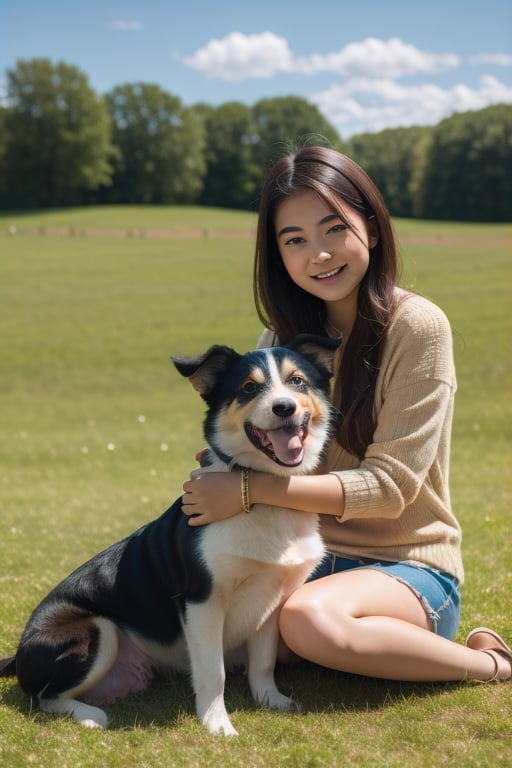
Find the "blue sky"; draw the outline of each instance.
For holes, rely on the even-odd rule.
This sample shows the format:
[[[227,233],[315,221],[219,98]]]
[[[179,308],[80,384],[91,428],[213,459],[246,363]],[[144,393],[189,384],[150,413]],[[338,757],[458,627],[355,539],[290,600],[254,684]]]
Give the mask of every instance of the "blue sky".
[[[43,57],[76,65],[88,75],[91,86],[101,94],[122,83],[155,82],[190,106],[201,101],[215,106],[232,100],[252,104],[262,98],[295,95],[314,103],[345,139],[359,132],[416,124],[433,124],[454,112],[481,108],[500,102],[512,103],[512,0],[487,1],[343,0],[151,0],[2,0],[0,7],[0,97],[6,97],[6,71],[20,59]]]

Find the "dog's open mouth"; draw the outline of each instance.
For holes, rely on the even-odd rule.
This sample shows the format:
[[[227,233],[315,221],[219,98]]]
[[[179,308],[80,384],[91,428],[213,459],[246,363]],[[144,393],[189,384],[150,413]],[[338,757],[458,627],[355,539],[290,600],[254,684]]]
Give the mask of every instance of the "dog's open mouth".
[[[275,462],[284,466],[298,466],[304,459],[304,445],[308,432],[309,413],[300,423],[290,421],[275,429],[266,430],[258,428],[248,422],[244,425],[246,433],[251,442]]]

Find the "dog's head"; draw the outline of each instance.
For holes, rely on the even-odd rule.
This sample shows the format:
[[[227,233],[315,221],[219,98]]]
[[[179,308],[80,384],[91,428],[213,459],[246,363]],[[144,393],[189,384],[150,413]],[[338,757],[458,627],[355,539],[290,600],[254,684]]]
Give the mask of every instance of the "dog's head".
[[[316,467],[332,431],[334,411],[329,399],[329,384],[332,373],[333,355],[340,342],[331,339],[310,335],[301,335],[285,346],[252,351],[242,355],[229,347],[216,345],[197,358],[172,358],[177,370],[189,380],[208,405],[204,426],[204,435],[211,449],[226,464],[234,464],[280,475],[301,474],[313,471]]]

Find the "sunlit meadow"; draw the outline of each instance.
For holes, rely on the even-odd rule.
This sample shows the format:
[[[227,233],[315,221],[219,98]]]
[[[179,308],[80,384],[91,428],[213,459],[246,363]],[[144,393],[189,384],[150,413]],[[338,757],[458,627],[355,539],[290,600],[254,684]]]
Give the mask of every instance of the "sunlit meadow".
[[[203,406],[197,394],[175,370],[169,356],[200,353],[213,343],[226,343],[242,351],[253,346],[260,330],[252,302],[252,258],[255,218],[250,214],[194,208],[92,208],[0,218],[0,505],[1,517],[0,554],[1,656],[12,652],[30,611],[56,581],[93,553],[160,513],[180,492],[201,442]],[[410,766],[510,766],[512,757],[512,685],[411,685],[338,674],[306,665],[278,671],[279,685],[303,704],[302,714],[292,715],[257,710],[241,677],[228,679],[227,703],[240,736],[229,740],[210,737],[196,723],[188,679],[155,683],[147,693],[108,708],[112,729],[103,732],[81,729],[75,723],[33,711],[14,679],[0,682],[0,762],[6,766],[202,766]],[[460,640],[471,626],[488,623],[512,639],[511,467],[512,463],[512,226],[396,221],[404,263],[402,283],[432,298],[447,312],[453,326],[458,385],[451,474],[453,504],[463,527],[466,573]]]

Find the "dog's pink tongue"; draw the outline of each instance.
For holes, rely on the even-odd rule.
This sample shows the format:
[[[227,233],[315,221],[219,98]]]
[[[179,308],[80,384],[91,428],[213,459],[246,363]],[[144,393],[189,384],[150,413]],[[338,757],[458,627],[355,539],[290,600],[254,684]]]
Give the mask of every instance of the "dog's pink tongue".
[[[267,431],[267,437],[271,442],[274,453],[281,463],[289,465],[295,465],[301,462],[303,457],[303,451],[304,429],[301,427],[284,427],[278,429]]]

